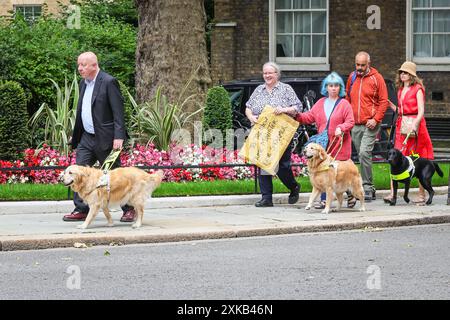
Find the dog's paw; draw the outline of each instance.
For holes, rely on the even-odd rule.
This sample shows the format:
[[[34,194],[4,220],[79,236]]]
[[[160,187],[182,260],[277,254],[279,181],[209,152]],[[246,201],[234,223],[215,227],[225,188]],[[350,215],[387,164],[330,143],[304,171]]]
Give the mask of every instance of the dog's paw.
[[[306,210],[310,210],[311,209],[311,205],[310,207],[309,205],[304,208]]]
[[[113,227],[114,225],[114,223],[108,223],[104,226],[109,227]]]
[[[133,224],[132,225],[133,230],[134,229],[142,227],[141,226],[141,224],[135,223]]]
[[[407,197],[404,197],[404,201],[407,203],[411,202],[409,201],[411,200]]]
[[[339,208],[335,208],[331,209],[331,212],[338,212],[339,210]]]
[[[396,205],[396,201],[392,201],[388,204],[391,206],[395,206]]]
[[[362,207],[358,209],[360,210],[358,211],[362,212],[366,211],[366,208],[364,207]]]
[[[321,213],[326,214],[330,213],[330,210],[329,209],[325,209],[321,211]]]
[[[87,227],[87,225],[83,224],[79,225],[77,225],[76,228],[81,229],[86,229]]]

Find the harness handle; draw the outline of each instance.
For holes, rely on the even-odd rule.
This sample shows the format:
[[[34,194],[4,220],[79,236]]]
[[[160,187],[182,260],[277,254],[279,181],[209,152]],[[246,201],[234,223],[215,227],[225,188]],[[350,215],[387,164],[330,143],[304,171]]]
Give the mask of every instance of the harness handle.
[[[111,169],[112,165],[113,165],[120,154],[122,150],[122,148],[118,148],[120,149],[113,149],[105,160],[102,166],[101,165],[101,170],[103,170],[105,174]]]
[[[344,133],[343,131],[340,135],[336,136],[335,135],[333,139],[326,150],[327,154],[331,155],[331,154],[336,148],[336,146],[331,149],[331,147],[336,139],[339,138],[340,138],[340,141],[338,149],[335,155],[332,159],[332,161],[334,161],[341,150],[343,145],[343,139]]]

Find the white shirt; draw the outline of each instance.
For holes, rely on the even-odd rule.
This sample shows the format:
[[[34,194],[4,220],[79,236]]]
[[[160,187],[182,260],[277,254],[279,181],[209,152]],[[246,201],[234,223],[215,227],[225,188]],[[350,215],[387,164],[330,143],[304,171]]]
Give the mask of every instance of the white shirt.
[[[91,134],[95,134],[92,115],[92,97],[96,79],[98,72],[97,74],[93,80],[92,80],[85,79],[85,82],[86,86],[83,98],[82,105],[82,109],[81,114],[83,126],[85,131]]]

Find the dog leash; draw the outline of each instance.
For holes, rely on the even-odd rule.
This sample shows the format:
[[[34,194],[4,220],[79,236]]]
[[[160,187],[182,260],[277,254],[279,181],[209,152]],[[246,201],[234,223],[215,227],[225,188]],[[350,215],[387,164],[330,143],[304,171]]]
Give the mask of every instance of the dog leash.
[[[326,151],[328,155],[329,154],[331,157],[331,153],[336,149],[336,146],[331,149],[331,147],[337,138],[340,138],[340,141],[339,146],[336,153],[334,157],[332,157],[332,162],[335,161],[335,160],[337,156],[341,150],[343,145],[343,138],[344,134],[343,132],[339,135],[334,137],[332,141],[329,145],[329,146]]]
[[[407,141],[408,141],[410,136],[412,132],[409,132],[406,136],[406,137],[403,142],[402,145],[402,147],[400,151],[403,153],[403,151],[407,150],[406,149]]]
[[[408,139],[409,140],[411,133],[412,135],[412,130],[411,132],[407,134],[402,144],[402,149],[401,147],[400,151],[402,154],[406,149]],[[419,154],[414,152],[414,150],[410,150],[410,155],[418,158],[421,156]],[[416,145],[417,147],[417,142]],[[414,160],[415,161],[418,159]]]

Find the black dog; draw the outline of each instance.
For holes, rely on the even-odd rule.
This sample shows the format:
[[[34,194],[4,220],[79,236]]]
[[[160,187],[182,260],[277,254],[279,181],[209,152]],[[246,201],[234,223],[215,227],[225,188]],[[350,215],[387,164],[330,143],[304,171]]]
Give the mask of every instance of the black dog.
[[[431,204],[434,195],[434,191],[431,185],[432,177],[436,171],[439,176],[443,177],[443,173],[437,163],[424,158],[409,156],[411,157],[406,157],[397,149],[390,149],[388,153],[388,161],[390,164],[391,177],[393,182],[393,198],[390,202],[391,207],[392,206],[396,205],[398,184],[400,182],[405,184],[405,191],[403,197],[406,203],[410,202],[408,195],[410,184],[413,177],[417,177],[424,188],[428,192],[429,196],[428,200],[426,202],[427,206]]]

